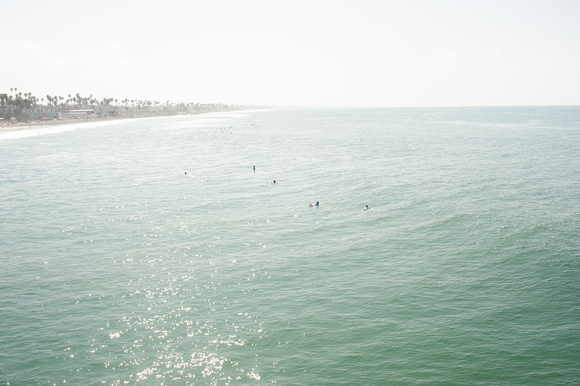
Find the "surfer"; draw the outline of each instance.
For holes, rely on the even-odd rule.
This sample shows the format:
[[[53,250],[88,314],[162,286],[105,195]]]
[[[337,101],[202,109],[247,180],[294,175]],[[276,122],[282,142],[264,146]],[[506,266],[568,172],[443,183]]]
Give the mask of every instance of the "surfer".
[[[318,200],[315,205],[317,207],[321,206],[320,205]]]
[[[363,210],[363,211],[367,211],[371,209],[369,207],[367,204],[364,209]]]

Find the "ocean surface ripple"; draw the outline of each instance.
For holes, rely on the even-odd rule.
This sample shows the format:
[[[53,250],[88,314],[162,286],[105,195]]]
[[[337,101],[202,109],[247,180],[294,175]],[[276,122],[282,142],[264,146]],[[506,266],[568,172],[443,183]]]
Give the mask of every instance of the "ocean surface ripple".
[[[46,131],[30,137],[0,136],[0,384],[245,384],[274,383],[298,385],[409,384],[537,385],[580,384],[580,107],[549,107],[265,110],[240,113],[144,119],[64,131]]]

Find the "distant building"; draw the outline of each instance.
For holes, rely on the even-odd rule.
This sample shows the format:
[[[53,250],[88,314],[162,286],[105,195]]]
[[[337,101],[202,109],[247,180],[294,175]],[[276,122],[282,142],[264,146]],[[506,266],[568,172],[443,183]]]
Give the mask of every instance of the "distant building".
[[[25,114],[28,118],[30,120],[58,120],[62,119],[62,114],[61,112],[49,111],[36,111],[32,112],[28,112]]]
[[[65,115],[66,120],[67,119],[87,119],[94,118],[96,115],[94,110],[92,109],[76,109],[74,110],[68,110]]]

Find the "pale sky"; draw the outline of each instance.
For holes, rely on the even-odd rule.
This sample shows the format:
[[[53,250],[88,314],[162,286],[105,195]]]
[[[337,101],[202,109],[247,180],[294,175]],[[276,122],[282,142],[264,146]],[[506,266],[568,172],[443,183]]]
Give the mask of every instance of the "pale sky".
[[[73,0],[2,0],[0,6],[2,32],[0,36],[0,93],[8,92],[12,86],[36,96],[76,94],[158,101],[243,104],[351,107],[531,105],[580,105],[580,0],[398,0],[204,0]]]

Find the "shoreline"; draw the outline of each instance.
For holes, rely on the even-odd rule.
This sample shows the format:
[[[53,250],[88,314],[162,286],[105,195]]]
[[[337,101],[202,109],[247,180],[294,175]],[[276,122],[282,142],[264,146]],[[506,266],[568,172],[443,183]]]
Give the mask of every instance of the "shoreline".
[[[4,140],[17,139],[52,134],[84,128],[98,127],[125,121],[126,120],[135,118],[122,118],[113,119],[107,118],[105,119],[75,120],[60,121],[34,122],[24,123],[0,126],[0,141]]]
[[[140,119],[138,118],[94,118],[92,119],[85,119],[63,120],[37,121],[33,121],[24,123],[4,124],[0,125],[0,133],[18,132],[35,129],[47,129],[56,126],[78,125],[82,124],[97,123],[113,121],[121,121],[131,119]]]
[[[80,128],[97,127],[134,120],[138,120],[154,118],[164,118],[190,116],[199,116],[213,114],[222,114],[246,112],[264,110],[260,109],[251,108],[246,109],[223,111],[213,111],[189,114],[163,115],[157,115],[133,117],[114,117],[81,119],[58,120],[42,121],[33,121],[24,123],[4,124],[0,124],[0,140],[22,138],[40,135],[63,132]]]
[[[269,110],[273,107],[262,108],[251,107],[253,108],[230,110],[201,112],[186,114],[172,114],[166,115],[162,114],[156,115],[149,115],[129,117],[107,117],[83,119],[69,119],[38,121],[7,123],[4,122],[0,123],[0,133],[17,132],[21,132],[26,130],[39,129],[45,128],[46,129],[56,126],[79,125],[107,122],[117,122],[131,120],[168,117],[191,116],[244,112],[253,111]]]

